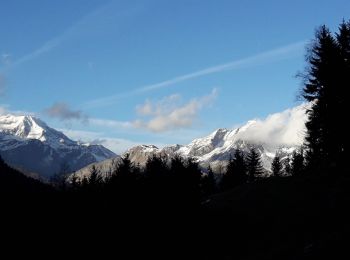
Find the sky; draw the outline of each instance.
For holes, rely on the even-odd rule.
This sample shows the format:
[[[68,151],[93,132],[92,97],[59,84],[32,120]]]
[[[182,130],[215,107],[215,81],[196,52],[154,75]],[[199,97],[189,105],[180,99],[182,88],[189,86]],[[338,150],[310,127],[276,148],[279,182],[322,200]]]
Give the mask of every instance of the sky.
[[[297,0],[293,1],[271,0],[262,1],[210,0],[127,0],[64,0],[60,1],[38,0],[1,0],[0,5],[0,113],[32,114],[41,118],[51,126],[62,131],[72,138],[93,143],[101,143],[119,154],[136,144],[154,144],[160,146],[177,143],[186,144],[195,138],[204,136],[218,128],[234,128],[252,119],[265,118],[272,114],[295,107],[302,102],[297,98],[302,82],[296,75],[304,71],[306,48],[312,39],[316,28],[324,23],[334,32],[343,18],[349,20],[350,0]]]

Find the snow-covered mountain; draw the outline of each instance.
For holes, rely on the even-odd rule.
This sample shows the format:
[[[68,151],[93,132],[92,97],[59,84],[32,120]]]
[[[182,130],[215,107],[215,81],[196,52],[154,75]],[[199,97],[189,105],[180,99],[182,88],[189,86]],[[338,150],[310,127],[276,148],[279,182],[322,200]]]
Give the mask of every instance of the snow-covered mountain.
[[[261,155],[262,162],[265,169],[269,170],[271,166],[271,163],[278,150],[282,157],[290,154],[299,146],[272,146],[268,144],[248,141],[240,138],[241,131],[244,131],[244,127],[231,130],[227,129],[219,129],[207,136],[193,140],[190,144],[184,146],[180,145],[167,146],[161,149],[154,146],[147,145],[143,145],[131,148],[127,152],[130,156],[130,160],[141,165],[141,166],[145,165],[148,157],[155,154],[169,157],[170,158],[176,154],[180,155],[185,158],[193,158],[197,161],[204,170],[210,165],[216,172],[220,172],[220,167],[225,167],[230,157],[234,154],[235,150],[240,149],[244,153],[248,153],[250,149],[254,147]]]
[[[222,171],[229,159],[234,153],[237,148],[246,153],[253,147],[260,153],[264,168],[269,171],[271,167],[271,163],[277,151],[279,152],[282,157],[292,154],[303,143],[305,130],[305,123],[306,117],[305,110],[307,106],[304,104],[294,108],[271,115],[263,120],[252,120],[240,127],[232,129],[218,129],[206,137],[196,139],[187,145],[175,145],[159,148],[153,145],[142,145],[131,148],[125,153],[128,153],[132,162],[144,166],[149,156],[156,155],[166,156],[170,158],[176,154],[186,157],[191,157],[197,160],[202,168],[205,169],[210,165],[216,172]],[[102,173],[112,165],[112,160],[102,162],[98,164],[99,168],[103,165]],[[88,167],[82,169],[77,173],[84,175],[88,174],[90,168]]]
[[[10,165],[23,171],[28,174],[37,174],[41,177],[47,178],[63,170],[75,171],[84,167],[89,164],[105,160],[116,156],[113,152],[100,145],[94,145],[84,144],[71,140],[61,132],[49,127],[48,125],[39,119],[31,116],[2,115],[0,118],[0,153],[4,160]]]

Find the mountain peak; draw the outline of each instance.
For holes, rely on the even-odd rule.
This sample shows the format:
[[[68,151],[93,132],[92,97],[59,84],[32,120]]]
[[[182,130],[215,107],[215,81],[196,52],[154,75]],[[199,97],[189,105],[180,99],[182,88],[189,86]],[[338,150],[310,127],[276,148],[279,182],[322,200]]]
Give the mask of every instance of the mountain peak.
[[[238,128],[238,131],[242,132],[246,130],[251,127],[251,126],[256,124],[257,122],[257,120],[248,120],[250,121],[246,121],[248,122],[242,126]]]
[[[139,145],[131,148],[125,153],[129,153],[131,155],[137,152],[150,153],[160,150],[159,149],[157,146],[153,145],[149,145],[143,144],[144,145]]]
[[[33,172],[38,173],[42,176],[47,176],[59,172],[62,165],[67,164],[72,171],[83,167],[91,163],[103,160],[116,156],[115,154],[102,146],[98,145],[83,145],[70,139],[61,132],[49,127],[48,125],[36,117],[28,115],[13,115],[9,114],[0,116],[0,151],[3,158],[8,164],[22,169],[28,172]]]
[[[60,146],[60,144],[71,144],[75,142],[68,138],[62,133],[50,127],[44,122],[38,118],[30,115],[15,115],[7,114],[9,115],[0,116],[0,133],[11,135],[21,139],[35,139],[44,142],[49,143],[54,146]]]
[[[8,134],[14,135],[20,138],[31,139],[37,139],[41,141],[46,141],[45,133],[48,126],[44,122],[37,118],[29,115],[19,115],[21,116],[13,115],[5,115],[0,117],[0,132]]]
[[[231,131],[231,130],[224,128],[220,128],[216,130],[210,135],[210,136],[214,138],[220,138],[225,135],[229,132]]]

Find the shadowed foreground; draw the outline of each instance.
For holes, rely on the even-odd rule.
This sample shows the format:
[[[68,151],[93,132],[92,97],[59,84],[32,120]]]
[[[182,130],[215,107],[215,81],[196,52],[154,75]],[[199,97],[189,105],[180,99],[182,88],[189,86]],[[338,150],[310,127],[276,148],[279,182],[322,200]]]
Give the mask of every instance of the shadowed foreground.
[[[41,238],[48,237],[56,239],[62,234],[67,242],[82,244],[81,249],[87,250],[92,242],[94,250],[101,250],[105,253],[111,250],[124,250],[128,247],[154,253],[158,251],[158,247],[164,249],[172,255],[189,249],[196,254],[194,258],[215,259],[310,259],[333,258],[345,253],[350,229],[348,220],[349,214],[346,209],[350,202],[349,179],[344,177],[332,180],[315,177],[304,177],[302,178],[273,178],[251,184],[244,184],[232,190],[213,196],[196,208],[181,204],[173,198],[158,196],[148,197],[143,194],[131,194],[119,201],[102,194],[81,194],[65,193],[29,194],[17,195],[3,204],[11,223],[16,223],[15,228],[23,232],[24,237],[31,236],[33,232],[42,234]]]

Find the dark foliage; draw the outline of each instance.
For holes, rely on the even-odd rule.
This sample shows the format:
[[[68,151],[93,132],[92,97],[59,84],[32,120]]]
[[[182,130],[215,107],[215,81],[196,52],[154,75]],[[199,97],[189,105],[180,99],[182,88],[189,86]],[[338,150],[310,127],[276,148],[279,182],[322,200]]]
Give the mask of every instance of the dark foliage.
[[[201,188],[203,197],[205,198],[216,193],[218,190],[214,173],[211,167],[209,166],[207,170],[207,173],[202,177],[201,182]]]
[[[135,189],[136,177],[137,179],[135,168],[130,159],[128,154],[126,154],[117,165],[116,163],[112,169],[110,169],[110,176],[107,176],[105,182],[106,189],[107,189],[109,193],[119,193],[117,194],[133,193]]]
[[[36,193],[49,192],[54,191],[52,187],[32,178],[26,176],[14,169],[8,166],[3,160],[0,155],[0,193],[4,192],[8,192],[16,194],[21,193]]]
[[[291,161],[289,157],[287,157],[284,161],[283,165],[285,174],[288,176],[290,176],[292,174],[291,165]]]
[[[305,172],[305,162],[303,152],[302,150],[298,151],[294,151],[292,156],[291,163],[290,173],[292,176],[296,176],[301,175]]]
[[[343,121],[343,112],[346,111],[346,90],[349,86],[350,78],[350,62],[349,58],[350,42],[350,22],[343,22],[340,26],[338,34],[334,37],[326,26],[320,27],[316,33],[315,39],[309,51],[308,60],[309,67],[305,76],[305,85],[302,91],[302,95],[305,100],[312,102],[312,106],[308,112],[308,120],[306,124],[307,132],[306,140],[307,152],[306,158],[308,170],[315,173],[344,173],[344,161],[348,152],[346,128],[338,125]]]
[[[247,182],[248,178],[247,173],[247,167],[245,159],[243,153],[238,149],[236,149],[233,158],[231,157],[228,164],[226,171],[223,176],[221,182],[220,187],[221,185],[222,190],[228,190]]]
[[[277,154],[276,154],[271,165],[272,176],[276,177],[280,177],[283,173],[283,164],[282,164],[280,156]]]
[[[248,180],[251,184],[253,182],[263,174],[263,169],[259,153],[254,149],[256,148],[252,148],[249,153],[247,157],[247,164]]]

